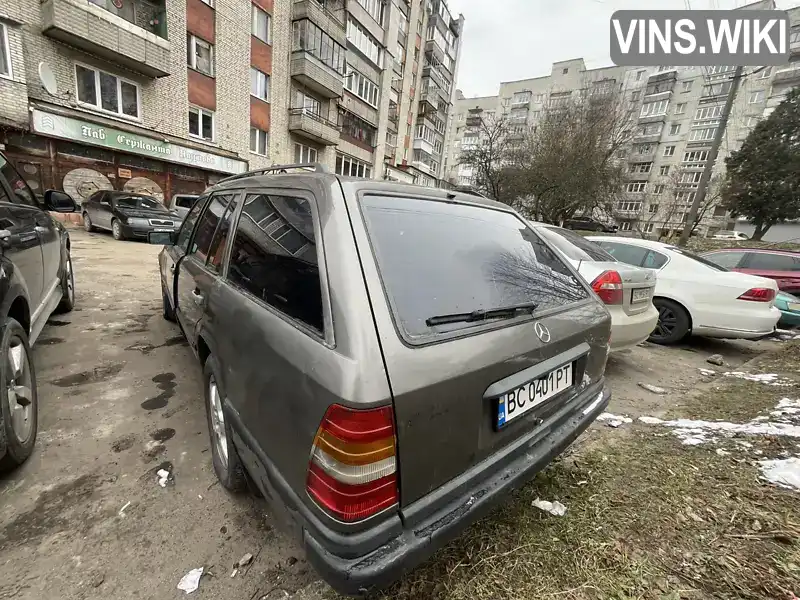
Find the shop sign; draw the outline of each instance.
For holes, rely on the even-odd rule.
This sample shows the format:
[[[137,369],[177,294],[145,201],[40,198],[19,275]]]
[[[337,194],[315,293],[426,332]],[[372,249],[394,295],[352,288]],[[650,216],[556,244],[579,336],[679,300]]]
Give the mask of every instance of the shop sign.
[[[207,170],[233,174],[241,173],[247,171],[247,162],[191,148],[170,142],[139,135],[109,127],[35,109],[32,114],[33,130],[37,133],[115,150],[144,156]]]

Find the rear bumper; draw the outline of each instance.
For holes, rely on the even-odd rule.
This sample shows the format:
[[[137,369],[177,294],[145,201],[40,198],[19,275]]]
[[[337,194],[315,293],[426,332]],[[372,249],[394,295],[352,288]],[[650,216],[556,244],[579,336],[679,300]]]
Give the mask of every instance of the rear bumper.
[[[773,306],[769,311],[765,311],[761,314],[754,315],[750,313],[740,315],[740,317],[736,322],[738,327],[732,328],[709,326],[694,326],[691,334],[706,337],[733,339],[757,339],[771,334],[774,330],[781,316],[780,310]]]
[[[372,588],[385,586],[428,558],[439,548],[456,537],[468,526],[483,516],[512,490],[523,485],[566,449],[604,410],[610,400],[610,391],[596,384],[585,390],[542,426],[551,428],[542,436],[540,431],[533,432],[508,461],[499,467],[487,460],[473,468],[474,476],[480,483],[453,500],[436,508],[428,517],[413,528],[403,528],[399,534],[368,554],[354,558],[341,557],[329,551],[320,539],[304,528],[303,541],[308,559],[323,578],[339,592],[352,595],[361,593]]]
[[[626,315],[621,307],[610,312],[612,319],[610,347],[612,352],[636,346],[646,340],[655,328],[658,320],[658,310],[651,303],[647,310],[632,316]]]

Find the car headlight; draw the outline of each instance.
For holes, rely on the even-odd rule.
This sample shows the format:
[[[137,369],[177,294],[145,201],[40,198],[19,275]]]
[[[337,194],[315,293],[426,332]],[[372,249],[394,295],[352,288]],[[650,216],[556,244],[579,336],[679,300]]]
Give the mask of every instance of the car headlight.
[[[149,226],[149,222],[148,219],[143,218],[129,217],[127,221],[130,226],[134,227],[145,228]]]

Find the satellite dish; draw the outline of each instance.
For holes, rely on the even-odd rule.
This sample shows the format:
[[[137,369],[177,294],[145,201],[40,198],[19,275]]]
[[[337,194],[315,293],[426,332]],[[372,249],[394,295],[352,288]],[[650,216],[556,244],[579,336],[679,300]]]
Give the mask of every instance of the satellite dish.
[[[39,63],[38,72],[40,81],[45,90],[51,95],[58,95],[58,87],[56,77],[52,69],[46,62],[43,61]]]

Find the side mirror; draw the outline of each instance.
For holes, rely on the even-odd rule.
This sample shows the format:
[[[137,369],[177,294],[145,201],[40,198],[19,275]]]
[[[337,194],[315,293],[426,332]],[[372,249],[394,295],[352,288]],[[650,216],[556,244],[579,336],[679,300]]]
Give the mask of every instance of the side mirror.
[[[148,233],[147,239],[149,244],[168,246],[176,245],[178,234],[176,231],[161,232],[152,231]]]
[[[65,192],[51,189],[44,192],[44,202],[47,210],[62,213],[67,213],[76,212],[77,208],[77,205],[71,196]]]

